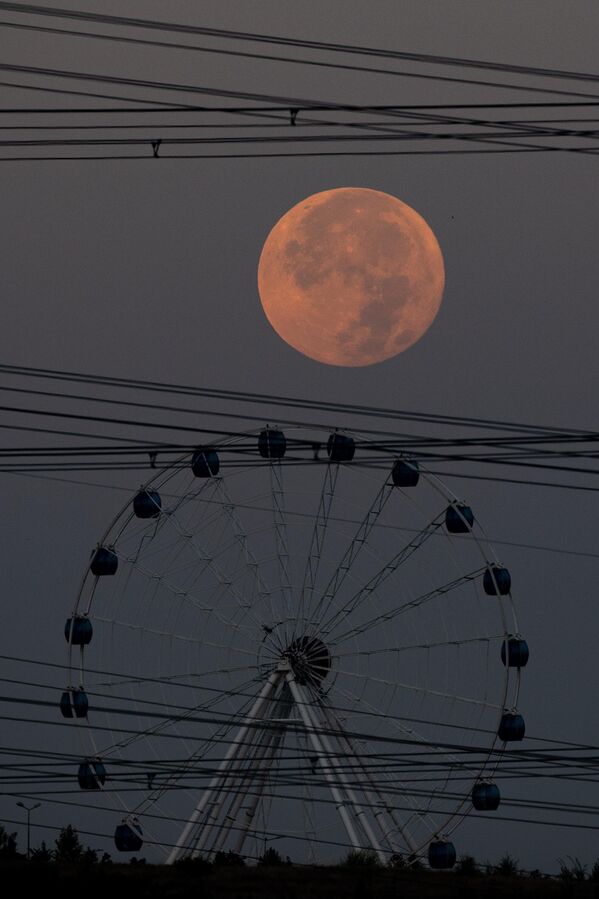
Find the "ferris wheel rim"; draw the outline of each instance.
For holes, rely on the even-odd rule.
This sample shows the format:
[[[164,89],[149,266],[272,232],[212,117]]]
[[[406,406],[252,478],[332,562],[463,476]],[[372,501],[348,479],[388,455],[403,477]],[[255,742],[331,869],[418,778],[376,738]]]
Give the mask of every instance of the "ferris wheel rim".
[[[122,521],[118,535],[122,534],[133,518],[133,512],[129,511],[129,502],[114,519],[104,533],[99,545],[115,545],[118,539],[111,543],[110,538],[115,527]],[[482,559],[487,567],[493,564],[499,564],[497,556],[481,528],[481,537],[471,529],[470,535],[478,548]],[[87,605],[83,614],[89,616],[94,600],[98,578],[94,582],[88,568],[84,576],[72,616],[80,614],[80,604],[88,584],[92,582]],[[460,500],[437,478],[421,467],[420,472],[437,490],[450,505],[458,504]],[[177,475],[177,469],[172,468],[156,474],[139,489],[146,491],[162,487]],[[499,598],[508,604],[514,621],[514,627],[510,630],[507,626],[503,603],[499,602],[504,628],[503,640],[507,639],[511,632],[517,632],[517,626],[512,598],[510,594]],[[502,703],[498,707],[500,716],[507,706],[509,684],[511,672],[506,664],[505,673],[505,690]],[[443,828],[443,833],[450,833],[459,823],[459,808]],[[81,646],[79,667],[80,683],[84,683],[84,652]],[[516,689],[512,696],[514,706],[518,698],[519,672],[511,679],[516,682]],[[184,453],[176,460],[181,463],[190,459],[191,453]],[[495,735],[489,750],[489,760],[492,755],[498,739]],[[253,429],[242,436],[256,436],[256,431]],[[197,493],[205,489],[210,481],[205,481]],[[72,642],[69,642],[69,657],[73,648]],[[465,796],[460,809],[468,799]],[[223,480],[218,476],[213,481]],[[232,438],[232,442],[242,438]],[[329,471],[333,463],[328,463]],[[480,527],[477,518],[476,525]],[[69,659],[69,672],[71,667]]]

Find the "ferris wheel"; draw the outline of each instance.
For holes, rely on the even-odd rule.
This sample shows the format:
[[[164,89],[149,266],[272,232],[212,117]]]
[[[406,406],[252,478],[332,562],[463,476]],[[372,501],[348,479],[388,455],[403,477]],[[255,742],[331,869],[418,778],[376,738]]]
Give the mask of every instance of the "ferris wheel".
[[[295,858],[339,857],[340,848],[373,852],[384,863],[397,853],[409,861],[423,856],[433,868],[451,867],[456,860],[451,834],[469,810],[494,811],[501,798],[493,777],[501,744],[524,737],[524,721],[518,710],[520,674],[528,659],[528,647],[518,630],[508,569],[498,560],[471,507],[410,457],[350,433],[265,427],[261,430],[225,437],[170,463],[133,494],[97,543],[66,626],[68,682],[59,707],[80,731],[84,746],[77,776],[81,790],[104,791],[103,801],[116,815],[115,845],[122,851],[139,851],[143,844],[157,846],[166,862],[229,851],[256,858],[270,841]]]

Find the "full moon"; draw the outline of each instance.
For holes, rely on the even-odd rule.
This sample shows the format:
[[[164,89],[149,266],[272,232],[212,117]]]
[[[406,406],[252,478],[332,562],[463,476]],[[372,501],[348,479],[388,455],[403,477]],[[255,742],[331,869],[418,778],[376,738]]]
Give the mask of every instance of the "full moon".
[[[398,355],[419,340],[432,323],[440,306],[444,285],[443,257],[435,235],[424,219],[413,209],[394,196],[371,189],[347,187],[315,193],[291,208],[273,227],[264,244],[258,267],[258,290],[265,313],[271,325],[283,340],[300,352],[320,362],[341,366],[367,366]]]

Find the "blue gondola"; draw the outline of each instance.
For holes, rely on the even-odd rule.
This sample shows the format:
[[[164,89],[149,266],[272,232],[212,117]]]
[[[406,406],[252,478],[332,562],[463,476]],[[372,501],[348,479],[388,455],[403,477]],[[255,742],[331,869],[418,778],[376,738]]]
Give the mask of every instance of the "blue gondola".
[[[428,859],[430,867],[434,869],[450,869],[455,865],[456,859],[456,853],[454,845],[452,842],[441,840],[430,842],[428,852]]]
[[[87,694],[82,688],[78,689],[63,691],[60,702],[60,710],[64,718],[81,718],[86,717],[88,711],[89,705]]]
[[[103,576],[111,576],[116,574],[118,566],[118,557],[112,548],[108,547],[99,546],[92,555],[92,559],[90,565],[90,569],[93,575],[98,577]]]
[[[219,457],[217,451],[211,447],[200,448],[193,454],[191,465],[194,476],[200,478],[209,478],[217,475],[220,467]]]
[[[499,595],[503,596],[509,594],[511,589],[511,576],[507,568],[496,565],[491,565],[485,572],[483,579],[483,588],[486,594],[491,596],[495,596]]]
[[[106,769],[100,760],[83,761],[79,766],[78,773],[78,779],[79,787],[83,790],[100,790],[104,784],[106,779]]]
[[[67,618],[65,625],[64,632],[66,640],[73,645],[88,645],[91,641],[93,634],[93,629],[91,621],[86,616],[74,615],[73,618]]]
[[[520,741],[524,738],[525,732],[525,723],[522,715],[515,713],[509,713],[505,712],[502,716],[498,731],[498,735],[499,739],[505,742],[515,742]]]
[[[475,809],[479,811],[494,811],[500,806],[500,793],[499,789],[495,783],[482,781],[474,785],[472,792],[472,804]]]
[[[286,439],[283,431],[268,428],[261,431],[258,440],[258,448],[260,456],[264,458],[271,458],[278,459],[283,458],[286,452]]]
[[[143,831],[137,819],[133,817],[122,820],[124,821],[116,827],[114,835],[114,840],[117,850],[123,852],[137,852],[143,847]]]
[[[414,460],[400,460],[395,461],[392,471],[392,479],[395,486],[402,487],[413,487],[417,485],[419,480],[419,464]]]
[[[332,462],[348,462],[353,459],[355,452],[355,442],[351,437],[337,433],[332,433],[329,437],[327,443],[327,454]]]
[[[448,507],[446,511],[445,522],[448,532],[456,534],[463,533],[467,533],[471,530],[474,520],[474,516],[471,508],[464,504],[457,503]]]
[[[133,503],[133,510],[136,517],[143,519],[147,519],[159,517],[161,509],[161,499],[159,493],[153,490],[149,490],[141,489],[134,498]]]
[[[501,652],[501,659],[504,665],[520,668],[525,667],[529,659],[529,648],[527,642],[519,637],[511,637],[502,643]]]

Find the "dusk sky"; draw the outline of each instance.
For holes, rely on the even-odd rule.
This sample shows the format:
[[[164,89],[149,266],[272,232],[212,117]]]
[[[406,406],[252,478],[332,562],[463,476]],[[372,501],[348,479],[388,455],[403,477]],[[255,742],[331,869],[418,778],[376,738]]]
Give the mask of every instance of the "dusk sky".
[[[1,357],[2,363],[187,385],[590,431],[597,429],[595,387],[599,377],[599,286],[597,138],[544,137],[548,152],[468,153],[498,145],[453,140],[293,145],[167,146],[168,137],[191,136],[167,127],[176,117],[156,112],[134,120],[156,126],[120,132],[117,137],[148,137],[146,147],[0,147],[0,160],[8,156],[133,155],[140,159],[2,161]],[[269,230],[290,208],[314,193],[341,187],[369,188],[396,196],[423,216],[439,242],[445,265],[445,289],[438,316],[421,339],[395,358],[367,367],[328,366],[301,354],[281,340],[264,316],[257,290],[258,261]],[[16,14],[0,7],[3,62],[7,66],[29,66],[345,106],[574,102],[599,99],[598,85],[584,81],[332,53]],[[460,473],[527,478],[527,471],[445,462],[437,466],[450,490],[471,505],[511,575],[521,631],[530,644],[531,660],[523,675],[519,705],[530,736],[598,745],[599,729],[595,710],[597,607],[596,493],[459,478]],[[170,3],[94,0],[85,11],[319,41],[589,74],[596,72],[599,11],[592,0],[515,2],[416,0],[352,0]],[[91,550],[128,498],[153,472],[75,472],[62,481],[25,472],[3,475],[2,557],[4,609],[1,654],[62,664],[66,658],[63,624],[73,608]],[[263,101],[60,77],[11,69],[2,72],[0,109],[135,107],[143,99],[210,106],[259,106]],[[598,855],[595,831],[506,821],[534,816],[507,805],[486,820],[464,820],[453,836],[459,852],[494,861],[508,851],[526,867],[556,871],[558,857],[575,856],[592,865]],[[387,69],[394,74],[377,74],[9,29],[7,22],[103,33]],[[5,447],[63,446],[66,439],[11,428],[55,426],[98,435],[104,426],[43,420],[33,414],[2,411]],[[1,745],[84,752],[72,730],[5,719]],[[524,778],[505,783],[506,796],[598,805],[597,785]],[[451,114],[482,119],[559,119],[558,127],[596,128],[595,106],[566,109],[449,110]],[[448,436],[440,427],[304,413],[327,429],[375,426],[402,435]],[[56,827],[70,821],[83,830],[106,832],[91,812],[44,802],[34,821]],[[2,659],[0,675],[18,682],[60,683],[63,673]],[[3,393],[2,405],[49,411],[64,407],[58,399]],[[36,791],[21,784],[0,796],[0,821],[23,820],[15,801]],[[68,407],[74,413],[148,419],[149,411],[111,410],[83,401]],[[184,422],[218,432],[218,402],[197,400],[198,415]],[[248,159],[243,154],[318,150],[364,154]],[[126,428],[128,440],[180,440],[181,434]],[[60,382],[28,382],[2,374],[2,385],[61,391]],[[96,92],[121,101],[31,90],[23,86]],[[56,137],[56,132],[2,131],[2,140]],[[173,153],[230,153],[230,159],[167,159]],[[3,694],[33,697],[37,690],[4,683]],[[570,485],[597,487],[593,474],[568,477]],[[31,717],[59,721],[59,712],[32,707]],[[31,124],[33,117],[14,113],[1,126]],[[477,85],[420,78],[415,75],[479,80]],[[29,715],[29,707],[2,706],[4,715]],[[589,825],[595,817],[571,814],[560,820]],[[111,851],[110,838],[90,837],[85,841]],[[65,798],[94,804],[96,796],[74,792]],[[33,839],[53,842],[55,832],[38,830]],[[114,114],[101,120],[115,125],[133,117]],[[178,121],[202,122],[197,113],[177,114]],[[165,410],[155,415],[165,424],[176,420]],[[155,160],[151,139],[164,141]],[[286,417],[280,407],[264,421]],[[248,412],[241,403],[226,411]],[[223,419],[223,429],[242,427]]]

